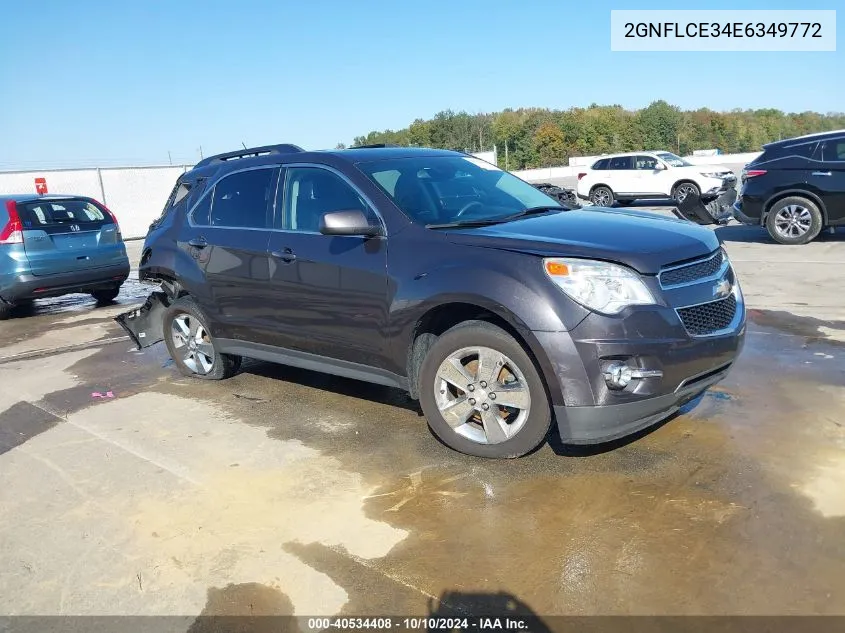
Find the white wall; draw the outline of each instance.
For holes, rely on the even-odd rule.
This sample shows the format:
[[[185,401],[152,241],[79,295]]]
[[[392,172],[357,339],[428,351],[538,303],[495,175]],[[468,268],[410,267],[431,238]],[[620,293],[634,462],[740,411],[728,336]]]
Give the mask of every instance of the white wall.
[[[54,170],[15,172],[0,172],[0,194],[35,194],[35,178],[46,178],[49,194],[68,194],[88,196],[104,203],[117,217],[123,236],[128,239],[144,237],[150,222],[160,214],[165,202],[177,179],[186,170],[185,166],[168,166],[164,167],[109,168],[72,170]]]
[[[150,222],[159,216],[170,193],[177,179],[184,171],[184,167],[163,167],[159,168],[149,168],[101,170],[107,207],[117,216],[122,234],[127,238],[145,237]]]
[[[41,171],[0,172],[0,194],[35,194],[34,179],[40,177],[46,178],[49,193],[85,195],[105,203],[118,219],[125,239],[144,238],[150,222],[158,216],[179,175],[191,166],[163,166],[159,167],[139,167]],[[514,171],[515,175],[529,182],[541,182],[576,176],[581,166],[591,164],[597,157],[570,158],[570,166]],[[686,157],[692,164],[746,164],[758,156],[759,152],[755,153]]]

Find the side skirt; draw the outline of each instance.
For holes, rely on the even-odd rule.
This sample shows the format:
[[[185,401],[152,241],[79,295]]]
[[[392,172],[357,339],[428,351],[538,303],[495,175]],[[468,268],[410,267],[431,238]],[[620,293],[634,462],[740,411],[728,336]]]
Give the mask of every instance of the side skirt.
[[[300,368],[363,381],[401,389],[408,391],[408,379],[388,371],[353,362],[330,358],[305,352],[238,340],[216,338],[215,343],[221,352]]]

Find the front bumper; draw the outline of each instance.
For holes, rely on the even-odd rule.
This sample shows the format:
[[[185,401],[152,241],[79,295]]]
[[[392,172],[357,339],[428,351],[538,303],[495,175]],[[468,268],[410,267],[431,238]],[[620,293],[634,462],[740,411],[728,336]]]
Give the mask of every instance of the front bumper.
[[[130,266],[128,258],[125,263],[104,267],[44,276],[36,276],[29,273],[14,275],[0,287],[0,299],[8,303],[13,303],[24,300],[55,297],[73,293],[85,293],[122,284],[128,278],[130,271]]]
[[[546,379],[557,380],[563,403],[555,399],[554,410],[561,438],[565,443],[580,444],[600,443],[629,435],[665,419],[725,377],[742,349],[745,335],[745,308],[740,296],[740,302],[730,327],[711,336],[691,337],[678,321],[670,317],[671,308],[637,311],[624,318],[615,318],[592,314],[570,333],[534,333],[549,357],[552,374]],[[635,368],[660,375],[634,379],[625,389],[611,389],[605,381],[605,368],[614,361],[621,361]]]
[[[683,405],[695,399],[711,386],[721,381],[728,373],[731,362],[704,373],[698,377],[693,377],[681,388],[671,393],[621,404],[575,407],[555,406],[554,411],[561,438],[564,442],[572,444],[593,444],[611,441],[630,435],[654,425],[676,413]]]

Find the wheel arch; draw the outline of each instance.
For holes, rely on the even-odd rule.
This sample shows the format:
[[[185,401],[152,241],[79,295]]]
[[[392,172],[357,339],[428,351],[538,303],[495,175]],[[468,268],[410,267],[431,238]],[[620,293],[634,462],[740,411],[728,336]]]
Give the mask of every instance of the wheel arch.
[[[825,205],[821,198],[812,192],[802,189],[790,189],[775,193],[765,202],[761,216],[761,225],[765,226],[769,212],[774,205],[779,201],[785,198],[793,196],[806,198],[814,203],[819,209],[822,215],[823,229],[828,223],[828,213]]]
[[[682,184],[693,184],[698,190],[701,194],[701,186],[691,178],[687,177],[682,177],[675,182],[672,186],[670,190],[670,195],[674,195],[675,190]]]
[[[429,307],[415,322],[410,339],[406,347],[406,367],[409,393],[414,400],[418,398],[419,371],[427,352],[441,334],[459,324],[468,321],[483,321],[499,326],[521,345],[533,362],[541,377],[550,403],[563,405],[563,397],[550,361],[540,343],[519,317],[501,305],[493,305],[477,300],[445,301]]]
[[[591,195],[595,190],[596,189],[600,187],[604,187],[611,191],[612,195],[616,196],[615,195],[615,192],[611,186],[603,182],[599,182],[591,186],[590,191],[589,189],[588,195]]]

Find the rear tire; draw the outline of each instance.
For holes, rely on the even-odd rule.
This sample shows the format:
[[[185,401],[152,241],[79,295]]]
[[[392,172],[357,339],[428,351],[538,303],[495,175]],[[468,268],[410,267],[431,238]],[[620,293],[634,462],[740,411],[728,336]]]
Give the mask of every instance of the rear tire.
[[[113,302],[119,294],[120,290],[120,286],[111,288],[94,290],[91,294],[97,302],[99,304],[107,304]]]
[[[7,320],[10,316],[13,309],[13,306],[4,302],[0,302],[0,320]]]
[[[545,386],[531,358],[516,340],[498,326],[482,321],[468,321],[452,328],[439,337],[429,349],[420,368],[418,389],[421,407],[432,431],[444,444],[459,452],[484,458],[513,458],[522,456],[534,450],[546,439],[551,422],[551,412]]]
[[[590,200],[595,206],[606,207],[612,206],[614,200],[614,196],[612,191],[609,187],[601,185],[594,188],[590,193]]]
[[[222,353],[218,349],[207,326],[208,320],[191,297],[182,297],[173,302],[166,310],[163,317],[163,330],[166,347],[177,368],[183,375],[206,380],[220,380],[229,378],[237,373],[241,364],[241,357]]]
[[[627,207],[631,205],[634,201],[635,200],[629,199],[625,199],[623,200],[617,200],[617,202],[620,206]]]
[[[823,220],[821,212],[817,205],[809,199],[799,196],[791,196],[777,201],[770,209],[766,221],[766,228],[770,235],[776,242],[786,245],[801,245],[806,244],[815,239],[823,228]]]

